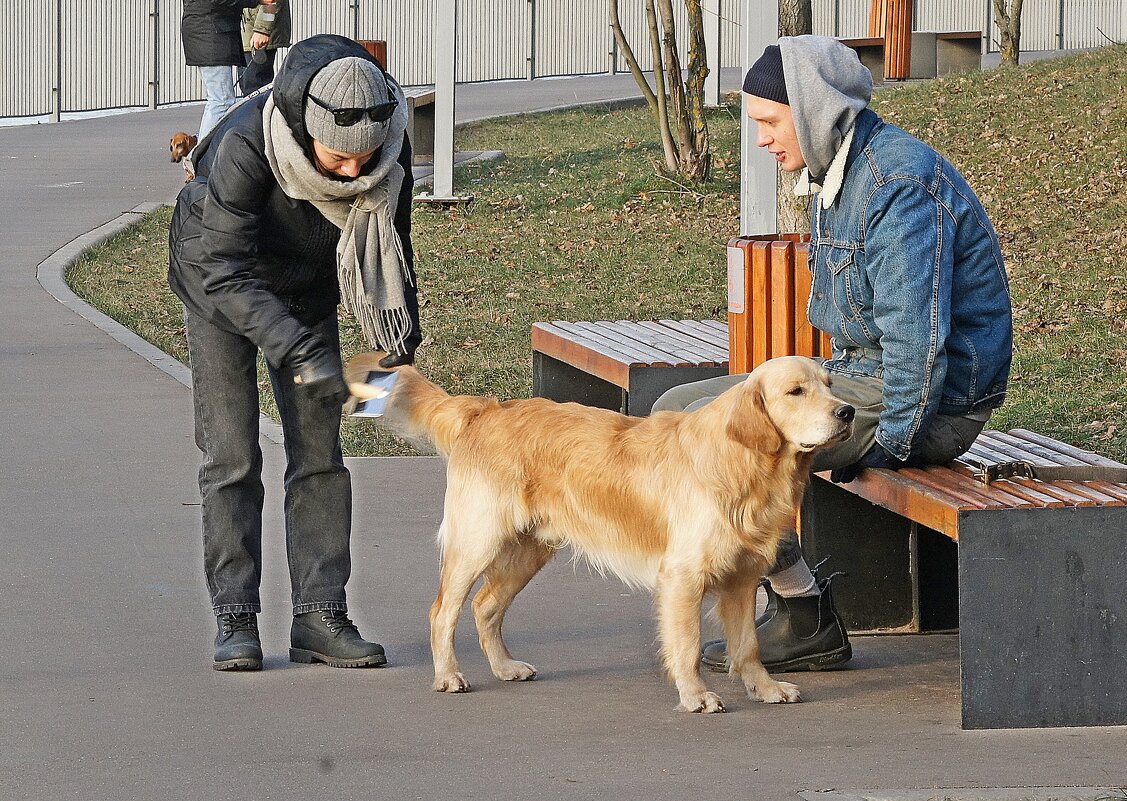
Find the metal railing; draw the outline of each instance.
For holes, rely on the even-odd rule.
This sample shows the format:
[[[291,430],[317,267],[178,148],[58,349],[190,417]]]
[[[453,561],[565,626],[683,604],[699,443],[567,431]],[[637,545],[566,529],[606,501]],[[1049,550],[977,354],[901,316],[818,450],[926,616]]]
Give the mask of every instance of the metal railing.
[[[45,117],[57,120],[65,113],[136,107],[143,109],[204,99],[196,69],[184,66],[179,32],[182,0],[6,0],[0,39],[0,118]],[[607,21],[606,0],[459,0],[456,77],[461,82],[621,72],[627,67],[614,45]],[[433,21],[438,0],[304,0],[294,4],[294,40],[321,32],[388,41],[389,69],[407,86],[433,83]],[[1086,48],[1127,40],[1127,0],[1026,0],[1021,44],[1024,50]],[[914,18],[916,30],[983,30],[988,50],[995,47],[989,0],[915,0]],[[813,0],[815,33],[856,37],[866,34],[870,0]],[[746,0],[720,0],[720,64],[727,67],[739,65],[739,29]],[[624,0],[622,19],[631,41],[643,42],[644,22],[642,3]],[[650,68],[648,46],[636,49],[643,68]],[[683,27],[684,3],[676,3]]]

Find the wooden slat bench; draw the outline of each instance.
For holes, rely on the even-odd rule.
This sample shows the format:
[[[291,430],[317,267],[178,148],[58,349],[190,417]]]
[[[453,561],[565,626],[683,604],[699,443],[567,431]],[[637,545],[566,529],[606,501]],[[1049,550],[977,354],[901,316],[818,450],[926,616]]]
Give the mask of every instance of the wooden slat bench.
[[[728,374],[727,326],[717,321],[663,320],[655,322],[633,322],[623,321],[534,323],[532,330],[533,367],[533,395],[563,401],[574,401],[634,415],[647,415],[656,399],[665,391],[675,385]]]
[[[408,106],[408,126],[407,130],[415,160],[429,162],[433,160],[435,132],[435,108],[434,104],[435,94],[433,87],[405,87],[404,92]]]
[[[883,36],[872,36],[868,37],[862,37],[840,38],[839,41],[856,51],[859,59],[864,66],[869,69],[873,77],[873,83],[879,85],[885,83],[885,40]]]
[[[975,477],[976,466],[1023,460],[1034,465],[1124,466],[1034,432],[1019,429],[1010,432],[984,431],[964,457],[950,465],[895,471],[869,469],[848,485],[831,484],[826,473],[814,477],[801,509],[801,539],[811,563],[830,555],[833,568],[849,575],[835,586],[835,599],[850,631],[909,632],[960,630],[963,728],[998,728],[1127,724],[1127,595],[1122,588],[1127,562],[1127,483],[1011,478],[984,483]]]

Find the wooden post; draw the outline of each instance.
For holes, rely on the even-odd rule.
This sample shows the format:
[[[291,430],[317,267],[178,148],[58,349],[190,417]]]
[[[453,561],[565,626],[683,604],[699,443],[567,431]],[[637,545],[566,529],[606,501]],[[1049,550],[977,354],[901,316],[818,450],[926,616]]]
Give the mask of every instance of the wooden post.
[[[872,0],[869,21],[869,37],[884,37],[884,80],[905,80],[909,77],[911,59],[912,9],[912,0]]]
[[[809,324],[806,314],[811,285],[806,235],[783,234],[734,238],[728,242],[729,352],[729,372],[734,375],[749,372],[768,359],[788,355],[828,357],[831,352],[829,337]]]

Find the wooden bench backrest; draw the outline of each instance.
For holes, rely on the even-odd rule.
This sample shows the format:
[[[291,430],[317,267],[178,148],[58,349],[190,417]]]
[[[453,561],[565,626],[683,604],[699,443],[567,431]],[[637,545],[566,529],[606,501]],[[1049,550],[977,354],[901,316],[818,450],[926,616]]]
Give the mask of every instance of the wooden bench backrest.
[[[729,372],[734,375],[749,372],[764,361],[778,356],[797,355],[827,358],[831,351],[829,336],[811,326],[807,319],[806,310],[811,288],[811,275],[808,265],[808,248],[801,235],[732,238],[728,244],[728,292]]]
[[[869,22],[869,37],[883,37],[885,41],[884,58],[884,76],[886,80],[905,80],[909,77],[911,60],[912,6],[911,0],[872,0]]]

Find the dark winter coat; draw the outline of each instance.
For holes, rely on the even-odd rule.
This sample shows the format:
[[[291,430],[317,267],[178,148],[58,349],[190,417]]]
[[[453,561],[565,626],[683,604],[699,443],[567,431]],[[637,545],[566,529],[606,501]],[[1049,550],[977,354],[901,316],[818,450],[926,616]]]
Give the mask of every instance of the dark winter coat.
[[[181,35],[186,65],[191,66],[243,66],[245,62],[240,30],[243,9],[252,8],[258,5],[258,0],[184,0],[181,24]]]
[[[242,103],[198,145],[194,154],[196,178],[180,191],[170,228],[169,284],[187,308],[225,330],[244,335],[256,344],[275,367],[283,364],[309,342],[309,327],[336,312],[339,296],[336,267],[336,248],[341,232],[308,201],[291,199],[281,190],[266,158],[262,115],[269,90]],[[305,130],[303,112],[309,85],[315,73],[330,61],[353,55],[375,61],[359,44],[341,37],[324,35],[308,39],[292,48],[272,88],[275,103],[312,160],[310,139]],[[414,326],[406,344],[412,354],[420,341],[410,228],[412,196],[412,153],[405,135],[400,160],[406,174],[393,223],[401,239],[412,281],[405,289]],[[374,167],[378,153],[367,164]]]

